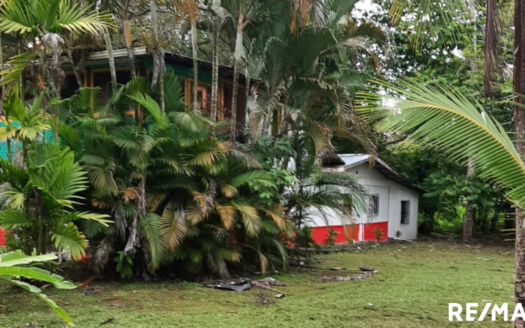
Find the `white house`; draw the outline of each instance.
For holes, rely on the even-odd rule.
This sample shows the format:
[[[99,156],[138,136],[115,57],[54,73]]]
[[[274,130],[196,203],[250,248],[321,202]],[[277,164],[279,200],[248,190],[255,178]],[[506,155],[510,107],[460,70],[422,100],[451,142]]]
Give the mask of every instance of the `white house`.
[[[332,229],[338,232],[336,243],[342,243],[347,242],[344,232],[345,226],[349,237],[356,241],[363,241],[376,240],[377,227],[382,231],[381,241],[390,238],[417,239],[418,201],[419,192],[403,177],[378,158],[370,164],[371,156],[366,154],[339,154],[336,163],[324,167],[324,172],[346,172],[356,174],[360,183],[366,187],[370,195],[367,213],[357,213],[355,217],[351,219],[352,223],[343,225],[340,218],[336,216],[325,219],[315,215],[309,224],[312,228],[312,237],[317,243],[324,244],[328,235],[328,231]],[[326,222],[328,220],[328,230]]]

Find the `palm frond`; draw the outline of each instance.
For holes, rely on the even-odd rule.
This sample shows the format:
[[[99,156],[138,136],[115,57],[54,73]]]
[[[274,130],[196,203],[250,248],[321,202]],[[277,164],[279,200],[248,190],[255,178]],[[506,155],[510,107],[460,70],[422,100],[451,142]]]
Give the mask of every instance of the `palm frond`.
[[[170,204],[172,205],[167,206],[162,215],[162,227],[163,233],[166,237],[167,246],[170,251],[174,251],[180,244],[184,238],[186,234],[187,230],[186,219],[186,215],[185,210],[181,208],[176,206],[175,204]]]
[[[115,27],[110,23],[111,17],[109,14],[100,14],[94,10],[89,12],[89,7],[81,8],[78,3],[70,0],[61,0],[58,9],[58,16],[55,20],[59,27],[73,33],[87,33],[94,34],[103,33],[106,29]]]
[[[22,211],[17,211],[8,209],[0,212],[0,226],[5,230],[13,228],[19,228],[31,226],[32,223],[30,221]]]
[[[51,235],[51,239],[55,244],[56,248],[61,252],[65,252],[71,254],[72,259],[79,259],[83,255],[85,255],[85,250],[88,245],[88,241],[84,235],[78,230],[77,226],[72,223],[62,226],[57,226],[52,230]]]
[[[249,237],[257,237],[261,229],[261,219],[257,213],[257,209],[251,206],[246,204],[242,204],[232,203],[232,205],[241,215],[243,224]]]
[[[493,179],[505,186],[508,191],[507,196],[521,207],[525,206],[525,165],[516,150],[512,141],[498,122],[494,120],[486,110],[477,102],[472,103],[457,90],[439,85],[426,85],[410,80],[402,82],[397,86],[381,82],[376,83],[393,91],[397,94],[393,97],[361,94],[361,100],[369,105],[364,107],[359,110],[370,119],[375,121],[379,120],[378,127],[383,130],[410,134],[416,142],[438,148],[455,160],[466,162],[469,157],[475,165],[476,172],[480,172],[485,176]],[[387,98],[393,102],[393,107],[386,107],[382,105]]]
[[[263,184],[267,186],[275,186],[273,182],[274,178],[270,172],[262,170],[255,170],[246,173],[235,176],[231,181],[230,184],[232,187],[237,188],[252,183],[258,183]]]
[[[146,217],[140,219],[140,226],[143,233],[147,241],[146,245],[148,249],[151,260],[148,264],[150,271],[155,271],[160,265],[166,253],[167,247],[165,236],[162,232],[162,218],[154,213],[147,213]]]
[[[222,223],[227,230],[228,228],[228,230],[232,228],[235,222],[236,212],[235,207],[230,205],[223,205],[216,203],[215,206],[217,213],[218,213]]]
[[[409,32],[411,45],[416,49],[420,47],[423,39],[433,37],[437,34],[433,24],[436,18],[442,20],[445,26],[457,26],[452,23],[459,17],[457,15],[465,12],[467,1],[453,0],[440,1],[436,2],[425,0],[409,1],[411,0],[393,0],[389,13],[392,23],[396,25],[401,22],[404,24],[403,28]],[[402,22],[402,17],[409,12],[412,18]]]

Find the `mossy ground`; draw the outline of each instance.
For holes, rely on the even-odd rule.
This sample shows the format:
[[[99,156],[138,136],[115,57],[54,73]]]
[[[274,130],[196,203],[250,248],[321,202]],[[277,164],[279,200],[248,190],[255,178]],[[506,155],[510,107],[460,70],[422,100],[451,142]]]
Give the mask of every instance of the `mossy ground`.
[[[386,245],[360,252],[342,253],[319,256],[316,270],[283,274],[274,277],[287,283],[289,287],[280,288],[287,297],[274,301],[272,292],[266,295],[275,303],[263,306],[258,300],[261,292],[255,290],[239,293],[202,288],[199,284],[170,282],[156,283],[137,283],[95,282],[94,286],[100,286],[99,292],[84,296],[81,290],[47,290],[46,292],[73,317],[77,327],[185,327],[241,328],[272,327],[328,328],[345,327],[387,327],[391,328],[454,327],[510,327],[510,323],[489,321],[462,323],[448,321],[448,303],[479,303],[482,308],[486,302],[508,303],[512,310],[513,276],[513,249],[508,247],[468,246],[442,242]],[[4,315],[0,306],[0,326],[13,327],[65,327],[59,318],[38,299],[23,291],[19,292],[10,287],[0,286],[0,305],[6,306]],[[354,271],[360,265],[374,266],[380,273],[360,281],[320,283],[319,276],[335,274],[324,270],[338,265]]]

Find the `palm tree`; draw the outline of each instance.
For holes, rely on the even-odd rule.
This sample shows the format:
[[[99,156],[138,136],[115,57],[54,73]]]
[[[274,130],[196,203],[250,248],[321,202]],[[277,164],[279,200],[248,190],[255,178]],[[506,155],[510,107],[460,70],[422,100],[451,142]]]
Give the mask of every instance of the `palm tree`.
[[[417,50],[421,48],[423,38],[433,37],[437,36],[440,32],[434,28],[433,22],[436,18],[442,20],[445,26],[453,26],[452,22],[459,18],[458,13],[464,14],[467,1],[452,0],[448,0],[437,2],[431,2],[424,0],[418,0],[414,1],[406,0],[399,0],[393,1],[389,13],[393,25],[401,24],[402,28],[405,29],[410,36],[410,44]],[[409,18],[406,21],[402,22],[403,17]]]
[[[68,113],[66,122],[61,127],[61,139],[77,152],[90,179],[89,197],[94,211],[110,214],[114,219],[114,229],[100,229],[95,222],[84,230],[91,239],[99,242],[94,257],[104,267],[111,255],[121,250],[134,258],[134,263],[146,262],[152,272],[173,255],[182,262],[191,261],[184,254],[203,250],[208,269],[227,276],[229,263],[238,264],[241,250],[254,252],[264,270],[272,263],[272,253],[283,251],[279,246],[280,233],[286,233],[289,226],[278,201],[260,197],[261,193],[268,195],[275,191],[272,173],[260,169],[257,162],[249,155],[209,134],[210,120],[183,105],[181,88],[176,77],[169,74],[165,78],[165,87],[173,91],[166,95],[166,110],[162,111],[158,102],[145,93],[143,78],[134,80],[122,87],[106,106],[94,107],[90,99],[97,99],[97,90],[85,88],[65,102],[63,112]],[[144,110],[144,125],[136,126],[125,116],[130,103],[138,103]],[[285,251],[280,258],[286,258]]]
[[[154,63],[152,81],[152,87],[154,87],[158,81],[159,87],[158,86],[160,98],[159,101],[163,112],[165,111],[164,88],[164,75],[166,70],[164,56],[164,50],[159,44],[158,36],[157,15],[157,6],[154,0],[150,0],[150,14],[151,18],[152,30],[153,43],[154,45],[152,50]]]
[[[213,24],[212,25],[212,80],[211,103],[211,108],[210,115],[212,122],[211,132],[212,136],[215,134],[215,124],[217,116],[218,102],[219,78],[218,74],[219,70],[219,49],[221,22],[226,16],[225,9],[221,7],[221,0],[212,0],[210,10],[213,16],[212,19]]]
[[[227,3],[226,8],[229,12],[233,21],[235,28],[235,47],[233,52],[234,68],[231,108],[231,115],[230,138],[231,142],[235,141],[236,132],[238,128],[237,123],[237,106],[239,83],[239,75],[243,65],[247,60],[244,47],[244,32],[248,25],[253,23],[255,20],[260,19],[262,15],[262,11],[269,9],[256,0],[249,1],[245,0],[234,0]]]
[[[309,154],[307,143],[311,140],[298,134],[291,138],[293,153],[291,161],[294,168],[296,181],[283,191],[284,205],[286,212],[290,217],[297,229],[301,229],[319,215],[329,227],[330,218],[339,219],[343,226],[352,224],[356,213],[363,213],[365,208],[365,198],[367,194],[363,186],[358,183],[355,176],[347,173],[338,174],[322,172],[322,168],[318,164],[318,158]]]
[[[525,104],[525,100],[523,96],[525,92],[525,23],[522,18],[525,17],[525,3],[519,0],[515,0],[514,19],[514,68],[513,83],[515,98],[514,108],[515,146],[518,154],[522,157],[525,153],[525,112],[524,108]],[[516,248],[515,261],[516,268],[515,277],[515,300],[516,304],[525,305],[525,229],[524,204],[519,204],[516,208],[516,231],[515,250]],[[525,322],[522,318],[518,318],[514,324],[516,328],[525,328]]]
[[[295,34],[288,33],[288,22],[271,22],[273,27],[258,33],[262,36],[255,46],[257,55],[252,58],[258,77],[261,81],[255,91],[255,104],[251,107],[250,128],[250,138],[253,143],[259,136],[270,133],[277,137],[299,131],[311,137],[315,145],[315,155],[330,147],[330,140],[333,135],[351,138],[356,138],[365,144],[365,148],[373,152],[373,146],[366,136],[362,138],[364,131],[353,110],[351,88],[348,82],[348,76],[355,76],[355,63],[359,61],[362,53],[366,53],[368,42],[376,42],[382,44],[387,40],[380,28],[368,22],[360,23],[349,16],[354,3],[328,2],[324,8],[325,18],[316,26],[310,25],[296,30]],[[288,13],[277,6],[275,10],[284,15]],[[262,35],[266,30],[268,34]],[[275,26],[279,24],[287,26]]]
[[[523,136],[516,136],[517,140],[516,147],[501,125],[490,116],[482,105],[476,102],[471,103],[465,96],[454,90],[440,85],[434,86],[424,85],[415,81],[403,81],[397,86],[381,83],[381,85],[395,91],[397,95],[391,99],[396,104],[392,107],[386,108],[376,104],[385,100],[385,96],[364,96],[362,101],[375,103],[360,110],[372,121],[380,120],[378,127],[385,130],[411,134],[417,143],[437,147],[457,161],[464,161],[468,158],[472,161],[475,170],[481,174],[502,184],[507,191],[507,197],[515,203],[517,209],[516,242],[516,263],[515,296],[516,303],[524,304],[522,284],[521,278],[525,273],[522,269],[525,261],[525,255],[522,247],[524,230],[521,210],[525,205],[525,164],[522,159],[520,141]],[[516,123],[516,131],[522,129],[524,116],[521,99],[515,103]],[[515,327],[522,327],[522,322],[515,321]],[[525,74],[525,70],[518,75]]]
[[[520,0],[514,0],[514,43],[513,52],[514,56],[513,71],[513,85],[515,97],[514,112],[515,145],[517,152],[522,156],[525,152],[523,141],[525,130],[525,113],[524,109],[525,98],[521,96],[525,93],[525,26],[522,19],[525,15],[525,4]],[[395,1],[390,13],[394,23],[399,21],[404,9],[409,9],[408,12],[412,13],[417,9],[416,21],[413,25],[418,27],[417,33],[413,34],[415,40],[414,44],[418,44],[423,34],[421,30],[425,28],[432,29],[431,20],[425,17],[433,13],[443,17],[447,20],[453,19],[456,12],[464,12],[460,8],[466,4],[462,1],[450,0],[444,2],[410,1]],[[484,87],[486,96],[491,94],[491,76],[497,65],[495,64],[499,59],[501,49],[499,45],[499,30],[498,3],[493,0],[487,0],[486,8],[485,41],[484,51],[485,55],[485,67],[484,71],[485,79]],[[525,218],[522,206],[516,206],[516,232],[515,247],[516,253],[515,264],[516,268],[515,283],[515,302],[525,306]],[[525,328],[525,320],[518,318],[514,323],[515,328]]]
[[[173,4],[175,8],[182,12],[185,17],[191,28],[191,40],[193,63],[193,83],[192,87],[193,107],[194,111],[199,111],[198,102],[198,35],[197,22],[199,18],[200,10],[199,6],[196,0],[173,0]]]
[[[16,229],[17,235],[21,237],[21,245],[26,254],[34,247],[40,255],[50,251],[49,246],[52,241],[59,253],[66,252],[76,259],[85,254],[85,249],[88,243],[86,238],[78,229],[76,222],[82,220],[94,220],[105,226],[109,221],[105,220],[106,215],[98,215],[86,212],[76,212],[73,207],[77,200],[82,198],[77,194],[87,188],[87,174],[74,159],[74,154],[67,149],[60,150],[58,145],[52,144],[35,146],[35,150],[31,150],[25,170],[17,167],[5,160],[0,160],[0,165],[2,169],[1,180],[5,183],[1,201],[4,210],[0,211],[0,225],[4,230]]]
[[[44,69],[42,79],[42,83],[49,83],[54,92],[55,96],[59,97],[63,74],[61,66],[62,47],[64,43],[64,35],[68,33],[95,34],[102,32],[111,26],[107,15],[100,14],[87,8],[81,8],[79,4],[71,0],[40,0],[36,1],[26,0],[10,0],[3,3],[0,9],[0,32],[7,33],[15,33],[22,41],[22,37],[27,37],[26,41],[33,45],[28,51],[11,60],[12,68],[2,71],[2,82],[4,86],[10,84],[12,92],[22,93],[21,88],[14,82],[19,81],[25,68],[38,56]],[[59,119],[58,106],[56,106],[55,121],[55,142],[58,142],[58,125]],[[49,48],[51,57],[47,63],[47,52]],[[48,76],[47,68],[51,74]]]
[[[8,99],[4,106],[4,111],[6,118],[5,127],[0,128],[0,140],[10,143],[14,140],[22,143],[22,163],[24,167],[28,159],[28,146],[31,141],[35,140],[40,136],[45,137],[45,131],[50,129],[49,125],[44,123],[47,117],[42,114],[42,104],[43,94],[34,99],[35,100],[26,107],[23,102],[18,96],[18,94],[13,94]]]

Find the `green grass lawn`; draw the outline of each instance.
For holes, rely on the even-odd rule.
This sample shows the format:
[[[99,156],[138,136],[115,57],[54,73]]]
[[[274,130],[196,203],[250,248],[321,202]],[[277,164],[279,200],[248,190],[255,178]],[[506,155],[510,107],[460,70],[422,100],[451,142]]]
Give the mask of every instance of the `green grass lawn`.
[[[81,290],[58,291],[50,290],[46,293],[63,306],[74,319],[77,327],[212,327],[217,328],[296,327],[300,328],[371,327],[407,328],[436,327],[510,327],[510,323],[489,321],[462,323],[448,321],[448,303],[479,303],[482,308],[487,301],[500,303],[507,302],[512,310],[513,276],[513,250],[509,248],[478,246],[467,246],[438,242],[382,246],[358,253],[341,253],[318,257],[318,270],[301,273],[289,273],[273,277],[288,283],[289,287],[280,288],[287,296],[269,305],[262,305],[257,300],[260,292],[250,291],[239,293],[207,289],[192,283],[93,283],[101,287],[98,293],[83,295]],[[63,323],[36,297],[2,286],[0,290],[0,304],[6,306],[5,316],[0,312],[0,326],[15,327],[64,327]],[[319,276],[335,274],[324,270],[337,265],[356,270],[359,265],[373,266],[379,271],[378,275],[359,281],[328,283],[318,283]],[[108,319],[112,320],[101,326]]]

